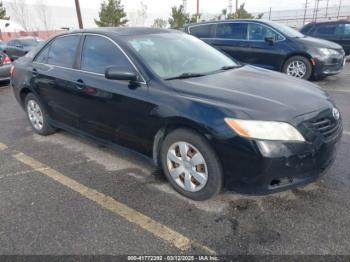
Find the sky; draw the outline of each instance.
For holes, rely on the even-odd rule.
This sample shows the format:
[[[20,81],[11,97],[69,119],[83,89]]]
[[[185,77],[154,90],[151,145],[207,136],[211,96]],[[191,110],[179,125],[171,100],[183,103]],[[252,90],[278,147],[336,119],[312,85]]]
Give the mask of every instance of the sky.
[[[270,7],[274,10],[301,9],[305,4],[305,0],[239,0],[239,4],[245,2],[246,7],[249,12],[263,12],[268,11]],[[169,13],[172,6],[182,4],[183,0],[121,0],[122,3],[127,11],[130,11],[138,9],[141,1],[148,6],[148,12],[155,13],[160,13],[167,12]],[[222,9],[227,8],[229,0],[200,0],[200,12],[209,13],[220,13]],[[96,8],[98,9],[102,0],[80,0],[80,4],[82,8]],[[52,5],[74,6],[74,0],[44,0],[47,4]],[[191,13],[195,13],[196,7],[196,0],[187,0],[187,11]],[[329,6],[333,6],[338,5],[340,0],[329,0]],[[350,5],[350,0],[342,0],[343,5]],[[327,1],[328,0],[321,0],[320,6],[325,6]],[[25,0],[29,3],[35,3],[39,0]],[[310,3],[310,7],[313,6],[314,0],[308,0]],[[235,5],[235,0],[233,0],[233,5]]]

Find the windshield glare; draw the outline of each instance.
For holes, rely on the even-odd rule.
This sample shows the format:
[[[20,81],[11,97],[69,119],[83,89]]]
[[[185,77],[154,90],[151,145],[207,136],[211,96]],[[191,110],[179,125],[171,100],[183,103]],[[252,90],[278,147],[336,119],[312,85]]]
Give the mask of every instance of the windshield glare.
[[[296,30],[290,27],[279,23],[273,22],[269,22],[269,24],[278,30],[285,35],[289,37],[294,37],[299,38],[304,37],[304,35]]]
[[[159,34],[136,36],[130,37],[127,41],[129,45],[133,49],[158,76],[165,79],[179,76],[186,73],[195,74],[207,74],[215,72],[226,66],[237,66],[238,64],[231,59],[214,48],[206,44],[202,41],[192,36],[181,33],[168,33],[166,34]]]

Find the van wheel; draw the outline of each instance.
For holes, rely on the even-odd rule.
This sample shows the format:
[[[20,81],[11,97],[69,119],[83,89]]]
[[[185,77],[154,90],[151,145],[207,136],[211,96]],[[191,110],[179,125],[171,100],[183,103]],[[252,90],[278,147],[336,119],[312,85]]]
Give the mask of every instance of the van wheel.
[[[25,108],[27,115],[28,118],[32,128],[37,134],[45,136],[52,134],[57,130],[51,126],[48,122],[48,116],[44,108],[34,94],[30,93],[26,96],[25,101]]]
[[[221,166],[217,156],[205,138],[190,130],[186,129],[177,129],[166,136],[161,146],[160,157],[163,170],[168,180],[177,191],[183,195],[194,200],[206,200],[213,197],[221,191],[223,182],[223,176]]]
[[[286,61],[283,67],[282,71],[288,75],[299,78],[307,80],[311,77],[313,69],[313,68],[310,62],[306,57],[300,56],[293,56]]]

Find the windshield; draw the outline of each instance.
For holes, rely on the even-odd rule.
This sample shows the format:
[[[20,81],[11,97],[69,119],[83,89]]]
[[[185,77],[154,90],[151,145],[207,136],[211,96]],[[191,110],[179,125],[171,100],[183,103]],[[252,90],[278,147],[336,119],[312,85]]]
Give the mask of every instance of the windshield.
[[[289,37],[293,37],[298,38],[304,37],[304,35],[296,30],[290,27],[279,23],[273,22],[269,22],[269,24],[278,30],[285,35]]]
[[[21,39],[20,41],[23,46],[34,46],[38,45],[38,41],[37,41],[34,39]]]
[[[223,68],[239,66],[239,65],[230,58],[202,41],[192,36],[180,33],[167,33],[165,34],[159,34],[135,36],[130,36],[127,40],[129,46],[139,54],[148,66],[159,76],[164,79],[173,78],[184,74],[191,75],[203,75],[215,72],[220,70]]]

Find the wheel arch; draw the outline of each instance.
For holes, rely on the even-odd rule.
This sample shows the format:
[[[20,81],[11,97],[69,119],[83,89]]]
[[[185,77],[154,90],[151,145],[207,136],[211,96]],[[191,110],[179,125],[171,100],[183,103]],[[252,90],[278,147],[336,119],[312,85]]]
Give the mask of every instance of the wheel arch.
[[[283,68],[287,61],[291,58],[297,56],[301,56],[307,58],[310,62],[312,66],[312,70],[314,70],[314,66],[312,61],[311,60],[313,57],[307,53],[303,52],[295,52],[288,54],[283,61],[283,63],[281,65],[280,70],[282,73],[283,69]]]
[[[154,137],[153,142],[152,157],[153,161],[156,166],[160,166],[160,155],[159,157],[161,145],[165,137],[171,132],[176,129],[188,129],[197,133],[202,136],[210,143],[212,139],[212,134],[208,129],[193,121],[185,118],[177,117],[172,118],[168,118],[164,123],[158,130]],[[215,152],[214,148],[213,149]]]

